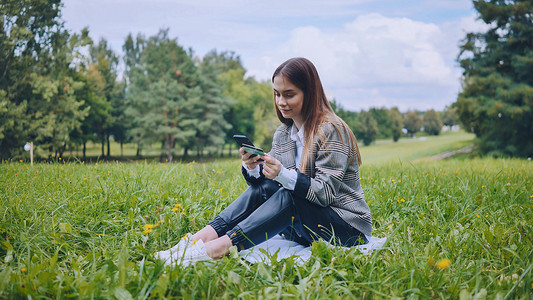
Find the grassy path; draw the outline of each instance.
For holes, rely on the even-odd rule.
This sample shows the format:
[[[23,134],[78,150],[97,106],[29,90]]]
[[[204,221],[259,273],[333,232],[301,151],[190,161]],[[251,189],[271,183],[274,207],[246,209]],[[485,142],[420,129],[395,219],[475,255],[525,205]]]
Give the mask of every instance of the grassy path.
[[[376,144],[366,147],[360,147],[361,155],[365,164],[377,165],[403,161],[405,162],[417,160],[426,159],[444,152],[457,150],[473,143],[474,135],[463,132],[445,134],[438,136],[427,136],[410,139],[401,139],[395,143],[391,141],[380,141]]]

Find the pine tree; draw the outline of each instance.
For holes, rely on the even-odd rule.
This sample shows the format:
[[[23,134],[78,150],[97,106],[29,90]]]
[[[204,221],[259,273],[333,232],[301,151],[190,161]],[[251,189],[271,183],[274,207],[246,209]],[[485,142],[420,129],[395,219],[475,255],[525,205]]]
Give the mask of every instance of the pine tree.
[[[199,118],[196,144],[202,149],[207,146],[210,153],[219,147],[225,144],[227,134],[232,127],[230,123],[226,121],[224,117],[229,110],[234,101],[230,98],[222,96],[222,88],[218,83],[214,64],[208,60],[204,59],[199,66],[200,80],[202,92],[202,100],[200,103],[202,112]]]
[[[130,133],[141,149],[144,144],[150,146],[155,143],[162,143],[169,161],[173,160],[173,149],[176,143],[180,144],[186,152],[194,143],[197,132],[201,110],[202,93],[198,71],[190,55],[175,40],[168,37],[168,30],[161,30],[158,34],[145,41],[140,36],[134,44],[129,36],[124,47],[128,49],[126,56],[131,63],[128,67],[128,75],[129,86],[127,92],[128,107],[125,114],[132,119],[133,125]]]
[[[481,1],[473,2],[481,20],[486,23],[489,29],[481,33],[468,33],[461,46],[461,52],[458,59],[464,71],[463,88],[454,106],[465,129],[474,132],[478,138],[480,152],[497,155],[531,157],[533,153],[533,19],[533,1],[526,0],[505,1],[501,0]]]

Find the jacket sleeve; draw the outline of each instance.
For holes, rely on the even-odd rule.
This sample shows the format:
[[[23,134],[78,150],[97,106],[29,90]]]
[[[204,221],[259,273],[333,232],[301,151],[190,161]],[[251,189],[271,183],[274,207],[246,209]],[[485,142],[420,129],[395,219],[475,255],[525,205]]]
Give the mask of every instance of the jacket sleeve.
[[[299,196],[303,196],[311,202],[324,207],[331,205],[335,200],[349,163],[357,163],[355,162],[350,162],[349,152],[350,153],[348,138],[346,135],[341,137],[340,133],[330,123],[322,127],[323,131],[323,141],[317,138],[314,147],[314,177],[299,173],[297,183],[295,189]]]
[[[259,166],[260,168],[260,172],[259,170],[260,177],[257,178],[249,175],[246,169],[242,165],[242,173],[248,185],[254,185],[260,183],[266,179],[264,178],[266,178],[262,172],[263,167],[261,163]]]

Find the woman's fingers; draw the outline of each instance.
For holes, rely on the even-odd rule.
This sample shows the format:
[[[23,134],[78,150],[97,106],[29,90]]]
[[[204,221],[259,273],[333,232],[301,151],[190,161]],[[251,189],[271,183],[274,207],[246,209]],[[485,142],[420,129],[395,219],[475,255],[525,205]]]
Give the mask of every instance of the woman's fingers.
[[[281,163],[275,158],[269,155],[265,155],[261,157],[264,161],[263,168],[263,173],[266,177],[270,179],[274,179],[279,174],[281,167]]]

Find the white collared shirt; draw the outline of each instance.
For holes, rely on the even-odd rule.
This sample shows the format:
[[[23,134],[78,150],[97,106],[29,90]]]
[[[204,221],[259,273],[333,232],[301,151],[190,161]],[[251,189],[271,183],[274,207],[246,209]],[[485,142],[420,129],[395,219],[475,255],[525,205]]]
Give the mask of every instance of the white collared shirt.
[[[303,126],[298,130],[294,124],[291,127],[291,133],[290,137],[296,144],[296,151],[295,162],[296,168],[300,168],[301,161],[304,145],[304,140],[305,132]],[[289,190],[294,190],[297,180],[297,171],[294,169],[289,170],[284,166],[282,165],[278,176],[273,179],[283,185],[283,187]],[[243,161],[243,165],[247,171],[249,175],[259,179],[260,176],[260,169],[261,168],[257,167],[251,170],[247,168]]]

